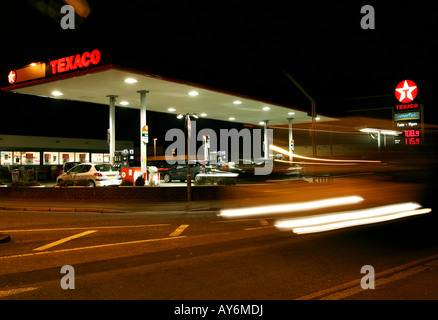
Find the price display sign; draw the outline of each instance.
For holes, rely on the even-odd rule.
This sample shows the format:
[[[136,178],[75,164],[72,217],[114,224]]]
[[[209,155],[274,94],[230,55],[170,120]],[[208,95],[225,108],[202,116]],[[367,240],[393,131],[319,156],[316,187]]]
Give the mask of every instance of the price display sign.
[[[417,84],[413,81],[409,80],[404,80],[399,82],[394,91],[394,99],[393,117],[394,129],[400,133],[394,140],[395,144],[403,146],[413,146],[420,145],[422,142],[421,131],[422,133],[423,108],[419,100],[419,92]]]
[[[405,130],[404,133],[404,141],[405,145],[416,145],[420,144],[421,140],[420,135],[421,135],[421,131],[412,129],[413,130]]]

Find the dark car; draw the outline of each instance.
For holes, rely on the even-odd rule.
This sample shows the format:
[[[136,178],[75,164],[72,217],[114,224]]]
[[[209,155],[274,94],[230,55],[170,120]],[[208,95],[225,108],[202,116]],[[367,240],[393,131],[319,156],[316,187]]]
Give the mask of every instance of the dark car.
[[[153,166],[157,168],[158,172],[160,172],[161,176],[163,177],[165,172],[174,167],[174,165],[171,165],[169,164],[165,161],[148,161],[147,164],[149,166]]]
[[[165,182],[170,182],[173,180],[178,180],[182,182],[186,181],[187,177],[187,164],[174,164],[166,171],[161,174],[164,174],[163,178]],[[201,172],[203,166],[199,163],[195,163],[197,164],[190,164],[190,172],[191,178],[192,180],[196,180],[197,175]]]

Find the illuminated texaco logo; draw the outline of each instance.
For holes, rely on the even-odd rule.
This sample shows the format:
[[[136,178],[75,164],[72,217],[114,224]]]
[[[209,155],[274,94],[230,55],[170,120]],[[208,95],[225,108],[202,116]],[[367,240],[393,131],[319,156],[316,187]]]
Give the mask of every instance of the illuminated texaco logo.
[[[400,82],[397,86],[395,90],[395,95],[398,101],[402,103],[409,103],[415,99],[417,95],[418,90],[417,86],[413,81],[409,80],[405,80]]]

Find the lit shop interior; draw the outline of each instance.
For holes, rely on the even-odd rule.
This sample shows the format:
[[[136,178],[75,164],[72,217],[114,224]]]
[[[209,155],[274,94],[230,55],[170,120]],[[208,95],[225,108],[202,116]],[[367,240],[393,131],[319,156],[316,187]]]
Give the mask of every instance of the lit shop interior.
[[[58,174],[62,171],[63,164],[67,162],[107,162],[110,160],[107,141],[94,139],[84,139],[62,138],[9,135],[0,135],[0,180],[9,181],[11,171],[23,167],[30,172],[32,179],[39,180],[54,180]],[[117,141],[116,145],[124,149],[116,154],[120,154],[124,151],[134,161],[134,143],[129,141]]]

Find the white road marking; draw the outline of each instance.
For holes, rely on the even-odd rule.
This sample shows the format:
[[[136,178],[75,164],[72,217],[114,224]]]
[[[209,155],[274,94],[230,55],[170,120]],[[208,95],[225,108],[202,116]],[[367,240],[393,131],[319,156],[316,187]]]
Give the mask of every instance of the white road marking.
[[[45,250],[53,247],[71,240],[97,232],[99,230],[90,230],[68,237],[64,238],[59,240],[40,247],[33,249],[35,251],[43,251]]]
[[[425,258],[413,261],[409,263],[386,270],[376,274],[375,277],[375,284],[376,288],[387,283],[394,282],[420,272],[428,269],[430,267],[426,264],[438,259],[438,255],[434,255]],[[298,298],[295,300],[309,300],[313,299],[328,300],[335,300],[342,299],[355,294],[362,292],[363,290],[360,285],[361,278],[333,287],[316,292]]]
[[[387,278],[381,279],[377,279],[373,282],[375,282],[375,287],[377,288],[386,284],[400,280],[430,268],[426,266],[418,266],[413,268],[412,268],[402,272],[397,273]],[[339,300],[359,293],[365,291],[359,286],[355,286],[355,287],[331,294],[320,299],[321,300]]]
[[[21,293],[31,291],[38,289],[38,287],[28,287],[26,288],[21,288],[5,290],[0,290],[0,298],[6,297],[12,295]]]
[[[66,249],[62,249],[50,251],[43,251],[30,253],[20,254],[8,256],[0,256],[0,260],[25,257],[31,256],[44,255],[56,253],[62,253],[81,250],[94,249],[107,247],[124,245],[135,244],[145,243],[159,241],[171,240],[185,238],[185,236],[181,236],[177,237],[173,237],[153,239],[140,240],[124,242],[117,243],[113,243],[98,245],[91,246],[81,247]]]
[[[190,226],[188,225],[180,225],[179,227],[172,232],[169,236],[170,237],[174,237],[178,236],[188,227]]]
[[[58,231],[79,230],[100,229],[109,229],[130,228],[135,228],[150,227],[167,226],[171,224],[153,224],[151,225],[138,225],[116,226],[112,226],[90,227],[80,227],[62,228],[40,229],[30,229],[4,230],[0,230],[0,232],[6,233],[21,232],[39,232]]]

